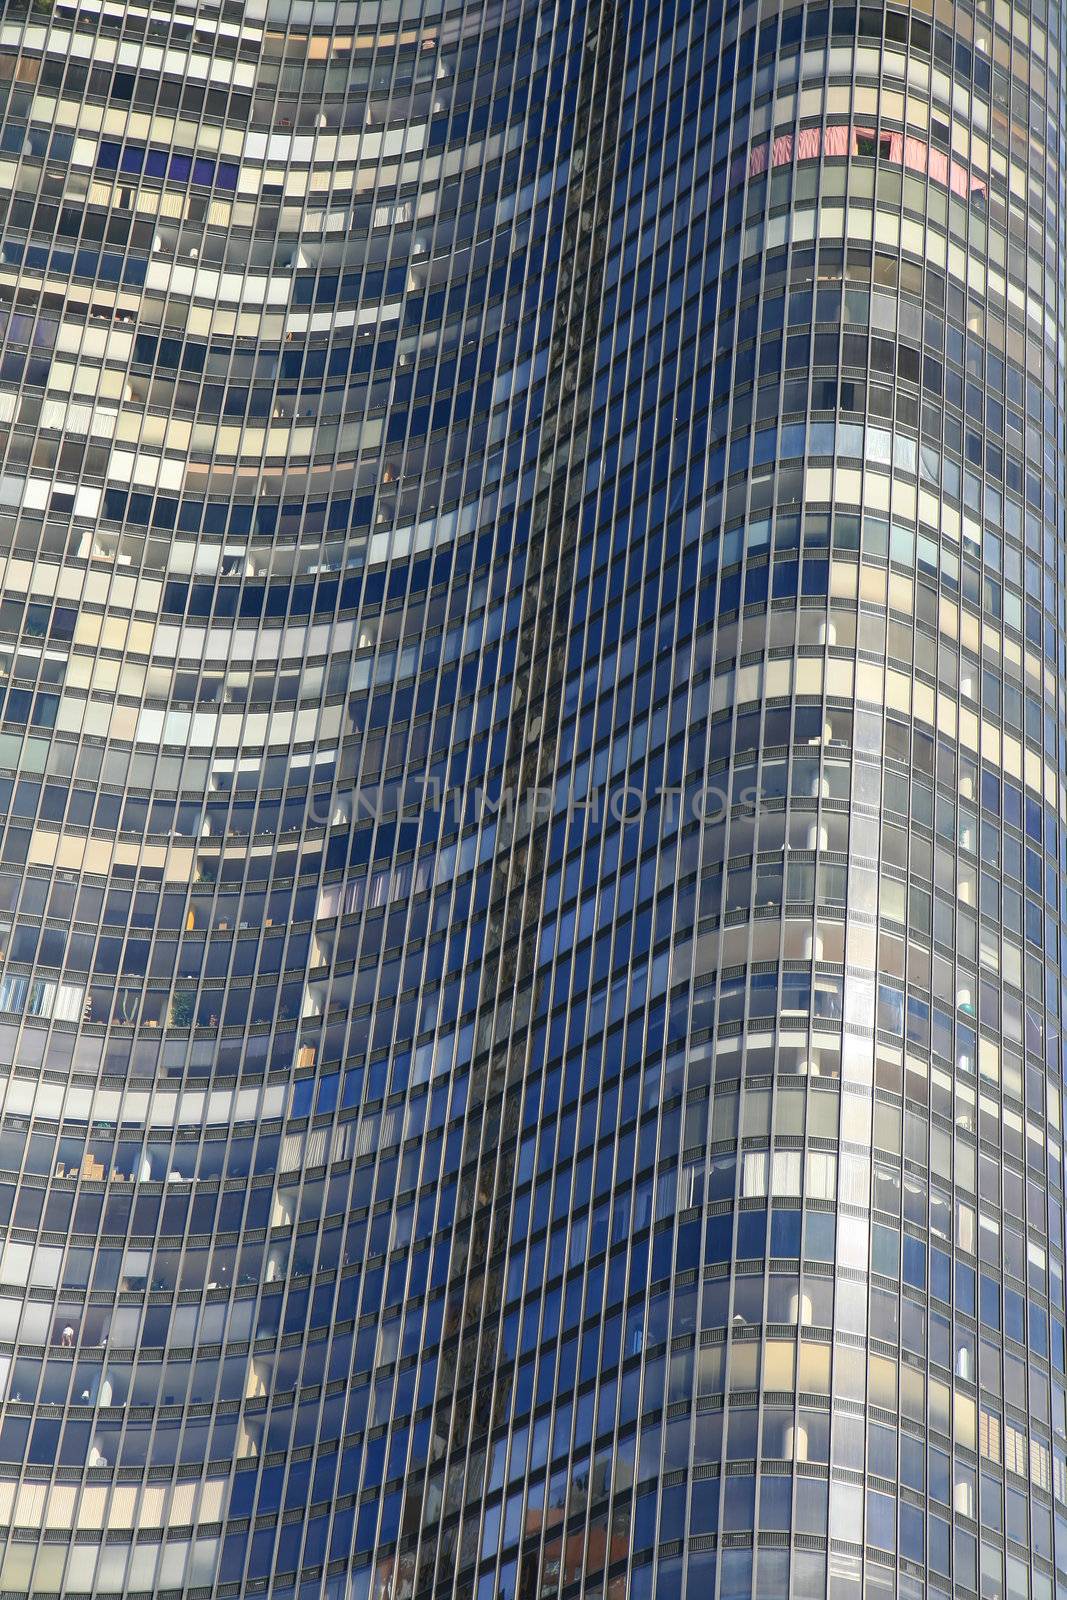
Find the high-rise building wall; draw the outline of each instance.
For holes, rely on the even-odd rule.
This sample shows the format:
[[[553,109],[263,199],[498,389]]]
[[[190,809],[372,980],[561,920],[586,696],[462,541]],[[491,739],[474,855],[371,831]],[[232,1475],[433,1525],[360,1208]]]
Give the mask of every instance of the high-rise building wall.
[[[1064,454],[1066,36],[1058,0],[926,0],[866,5],[396,0],[6,0],[0,40],[0,1594],[270,1596],[283,1600],[1062,1600],[1067,1593],[1067,1403],[1062,1152],[1067,859]]]

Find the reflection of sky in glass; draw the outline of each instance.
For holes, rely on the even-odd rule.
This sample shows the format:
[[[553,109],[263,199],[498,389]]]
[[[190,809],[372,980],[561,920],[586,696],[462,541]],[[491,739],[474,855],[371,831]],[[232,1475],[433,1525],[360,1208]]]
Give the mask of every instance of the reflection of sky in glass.
[[[1056,306],[1061,23],[1012,3],[994,17],[809,6],[756,19],[725,8],[296,6],[265,0],[152,18],[13,3],[0,30],[0,1589],[12,1593],[269,1593],[276,1596],[669,1597],[1055,1597],[1065,1452],[1061,1046],[1063,825],[1060,335]]]

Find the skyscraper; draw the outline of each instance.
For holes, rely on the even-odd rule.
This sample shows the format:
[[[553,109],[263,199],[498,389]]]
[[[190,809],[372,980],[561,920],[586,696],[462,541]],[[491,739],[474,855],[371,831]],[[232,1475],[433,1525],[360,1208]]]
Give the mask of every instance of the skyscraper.
[[[1066,33],[1059,0],[926,0],[873,4],[487,0],[6,0],[0,40],[0,1594],[275,1597],[279,1600],[1062,1600],[1067,1593],[1067,1404],[1062,1137],[1067,987],[1067,529],[1064,524]]]

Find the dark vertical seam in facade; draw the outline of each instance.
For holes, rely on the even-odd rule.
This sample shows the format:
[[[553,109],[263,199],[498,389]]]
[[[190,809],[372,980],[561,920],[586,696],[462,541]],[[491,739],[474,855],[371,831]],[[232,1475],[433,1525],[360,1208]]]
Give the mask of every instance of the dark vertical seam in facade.
[[[483,1466],[472,1474],[466,1457],[505,1417],[510,1387],[500,1386],[496,1358],[502,1285],[490,1290],[493,1262],[507,1251],[514,1155],[502,1155],[505,1088],[522,1080],[526,1061],[546,828],[533,796],[552,787],[558,756],[558,708],[565,667],[574,561],[586,464],[579,454],[572,483],[574,444],[588,420],[601,318],[604,268],[603,244],[611,214],[624,75],[627,7],[612,0],[600,0],[588,15],[582,48],[555,315],[545,384],[544,438],[536,469],[545,486],[535,498],[516,657],[514,699],[504,767],[503,806],[495,855],[471,1086],[448,1285],[432,1447],[446,1472],[442,1521],[469,1502],[480,1509]],[[429,1592],[433,1572],[427,1552],[416,1579],[419,1597]],[[436,1542],[438,1526],[424,1506],[422,1537]],[[456,1583],[455,1570],[441,1574],[438,1589],[447,1593]],[[481,1338],[483,1310],[491,1314],[486,1339]],[[506,808],[514,796],[514,818]]]

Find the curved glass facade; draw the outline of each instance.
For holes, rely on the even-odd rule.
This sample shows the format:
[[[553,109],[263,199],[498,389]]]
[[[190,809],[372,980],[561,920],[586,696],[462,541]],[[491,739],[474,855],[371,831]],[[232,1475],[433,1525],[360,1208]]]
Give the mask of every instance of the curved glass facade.
[[[1067,1593],[1067,1407],[1062,1139],[1067,989],[1067,528],[1064,523],[1066,40],[1059,0],[912,0],[912,4],[446,0],[8,0],[0,15],[0,1584],[3,1596],[271,1596],[281,1600],[1063,1600]]]

